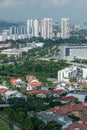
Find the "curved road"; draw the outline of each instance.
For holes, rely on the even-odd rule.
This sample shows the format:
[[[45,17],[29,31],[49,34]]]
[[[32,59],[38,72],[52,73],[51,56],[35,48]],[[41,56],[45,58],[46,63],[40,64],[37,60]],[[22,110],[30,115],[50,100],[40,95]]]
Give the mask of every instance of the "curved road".
[[[87,68],[87,65],[85,64],[73,62],[68,61],[66,62],[72,65],[78,66],[79,67],[83,66],[83,67]]]

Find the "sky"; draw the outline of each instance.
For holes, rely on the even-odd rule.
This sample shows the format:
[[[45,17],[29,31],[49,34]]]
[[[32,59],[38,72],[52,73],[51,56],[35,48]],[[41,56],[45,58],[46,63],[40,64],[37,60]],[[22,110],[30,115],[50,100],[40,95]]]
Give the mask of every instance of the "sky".
[[[52,17],[55,22],[60,22],[61,18],[64,17],[68,17],[72,20],[71,21],[80,23],[85,22],[87,22],[87,0],[0,0],[0,19],[16,21],[26,21],[27,19],[31,19],[31,18],[33,19],[38,18],[36,19],[41,19],[45,17]]]

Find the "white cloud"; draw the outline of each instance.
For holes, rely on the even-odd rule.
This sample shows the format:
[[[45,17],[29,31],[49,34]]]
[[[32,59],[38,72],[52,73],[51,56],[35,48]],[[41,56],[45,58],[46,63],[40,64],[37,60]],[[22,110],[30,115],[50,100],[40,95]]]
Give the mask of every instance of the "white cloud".
[[[70,0],[3,0],[3,2],[0,2],[0,8],[5,8],[17,6],[25,4],[28,4],[29,2],[33,4],[41,4],[42,8],[43,6],[46,7],[55,6],[53,7],[58,6],[62,6],[68,3]]]
[[[39,4],[37,3],[41,3],[41,6],[45,6],[43,7],[48,6],[46,7],[53,6],[62,6],[68,3],[70,0],[28,0],[28,2]]]
[[[77,8],[86,7],[87,7],[87,1],[85,0],[79,0],[75,7]]]
[[[47,7],[47,8],[51,6],[52,7],[59,7],[63,6],[71,1],[69,0],[44,0],[43,5],[43,7]]]
[[[22,4],[22,0],[2,0],[4,1],[0,3],[0,8],[5,8],[17,6]]]
[[[68,3],[70,0],[50,0],[52,1],[49,0],[49,4],[51,1],[51,4],[58,6],[61,6]]]

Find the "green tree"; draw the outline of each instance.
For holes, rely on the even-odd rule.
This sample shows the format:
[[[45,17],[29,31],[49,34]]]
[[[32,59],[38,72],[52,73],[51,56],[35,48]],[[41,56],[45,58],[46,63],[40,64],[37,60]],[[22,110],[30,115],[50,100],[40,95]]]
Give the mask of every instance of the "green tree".
[[[22,129],[23,130],[34,130],[34,126],[30,118],[28,118],[23,122]]]
[[[46,129],[44,130],[62,130],[62,125],[54,121],[49,122],[46,126]]]
[[[85,100],[86,103],[87,101],[87,97],[86,95],[84,100]]]
[[[80,118],[72,114],[73,115],[69,115],[69,116],[72,120],[73,122],[81,120],[80,119]]]

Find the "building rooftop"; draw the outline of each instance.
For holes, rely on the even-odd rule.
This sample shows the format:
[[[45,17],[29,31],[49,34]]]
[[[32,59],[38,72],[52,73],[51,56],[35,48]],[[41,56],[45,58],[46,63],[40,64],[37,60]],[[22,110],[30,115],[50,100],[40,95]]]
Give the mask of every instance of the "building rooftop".
[[[45,90],[35,90],[28,93],[31,95],[35,95],[41,93],[46,94],[44,95],[48,95],[48,92]]]
[[[28,82],[29,86],[36,87],[42,86],[41,81],[40,83],[37,79],[33,79],[35,80],[30,80],[32,81]]]
[[[47,110],[47,111],[51,111],[57,114],[66,115],[75,111],[80,111],[86,109],[87,109],[87,107],[84,105],[80,103],[81,104],[71,104],[65,105],[61,107],[58,106],[57,108],[57,106],[53,108]]]
[[[67,96],[59,99],[61,101],[69,101],[75,100],[79,99],[73,96]]]
[[[79,121],[69,125],[68,128],[64,129],[65,130],[87,130],[87,117],[83,119],[82,119]]]
[[[11,84],[15,85],[16,83],[22,81],[21,78],[19,78],[13,77],[15,78],[11,78]]]
[[[67,91],[63,89],[59,89],[57,90],[53,90],[53,93],[61,94],[62,93],[66,93]]]

